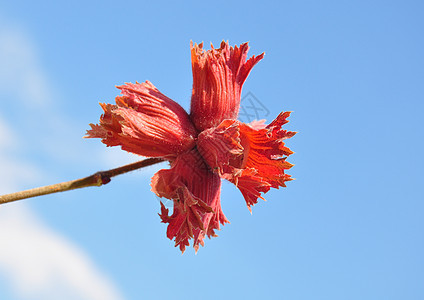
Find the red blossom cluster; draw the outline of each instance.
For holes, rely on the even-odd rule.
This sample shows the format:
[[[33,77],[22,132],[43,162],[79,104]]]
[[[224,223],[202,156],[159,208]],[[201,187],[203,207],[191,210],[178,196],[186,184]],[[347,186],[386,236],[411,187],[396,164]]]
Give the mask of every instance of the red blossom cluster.
[[[98,125],[90,124],[91,129],[87,131],[87,137],[100,139],[108,146],[120,146],[124,150],[146,157],[160,157],[170,162],[170,168],[158,171],[153,177],[151,183],[152,189],[158,196],[173,200],[173,211],[171,215],[161,202],[161,221],[168,224],[167,235],[183,252],[191,239],[196,250],[204,243],[204,236],[216,236],[215,231],[228,222],[221,209],[220,198],[221,178],[228,180],[237,186],[243,195],[249,208],[262,198],[261,193],[266,193],[272,188],[283,186],[292,178],[284,172],[293,166],[285,160],[293,152],[285,146],[284,140],[293,136],[295,132],[287,131],[280,128],[286,123],[291,112],[282,112],[268,126],[261,122],[243,123],[237,120],[240,104],[242,86],[254,65],[263,58],[264,54],[247,59],[248,43],[233,47],[223,41],[219,48],[205,51],[202,44],[191,44],[191,52],[193,76],[193,86],[190,115],[180,105],[164,95],[149,82],[133,84],[129,83],[118,87],[121,91],[121,96],[116,97],[116,105],[101,104],[104,112]]]

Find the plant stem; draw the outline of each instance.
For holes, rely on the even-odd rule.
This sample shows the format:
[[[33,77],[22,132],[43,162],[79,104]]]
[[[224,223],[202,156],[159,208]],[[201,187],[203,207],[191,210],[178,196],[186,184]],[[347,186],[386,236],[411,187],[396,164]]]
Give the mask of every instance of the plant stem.
[[[144,160],[133,163],[116,168],[105,171],[100,171],[90,176],[79,179],[69,181],[46,186],[31,189],[0,196],[0,205],[11,202],[28,198],[60,192],[93,186],[101,186],[110,182],[112,177],[145,167],[164,161],[159,158],[149,158]]]

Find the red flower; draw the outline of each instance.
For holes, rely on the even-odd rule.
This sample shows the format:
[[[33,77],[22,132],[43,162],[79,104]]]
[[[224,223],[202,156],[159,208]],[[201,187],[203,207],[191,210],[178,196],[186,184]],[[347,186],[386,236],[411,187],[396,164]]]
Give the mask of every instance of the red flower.
[[[101,104],[104,112],[98,125],[90,124],[91,130],[87,130],[87,138],[100,138],[108,146],[120,146],[124,150],[144,156],[164,158],[170,162],[171,168],[161,170],[153,176],[151,185],[154,192],[160,197],[172,199],[174,203],[172,216],[161,202],[161,221],[168,224],[167,235],[183,252],[189,244],[189,239],[194,239],[193,246],[197,251],[205,236],[216,236],[215,229],[228,222],[222,211],[220,203],[220,192],[221,178],[227,179],[239,188],[245,199],[249,209],[271,188],[285,187],[285,182],[292,178],[284,172],[293,166],[285,160],[293,152],[283,144],[285,139],[292,137],[296,133],[281,129],[290,113],[285,111],[267,126],[259,121],[248,124],[237,121],[242,86],[254,65],[263,58],[263,54],[247,60],[248,44],[232,47],[223,41],[219,49],[203,50],[203,44],[191,44],[191,52],[193,75],[193,87],[190,116],[181,106],[158,91],[150,82],[130,84],[118,87],[123,95],[116,97],[116,105]]]

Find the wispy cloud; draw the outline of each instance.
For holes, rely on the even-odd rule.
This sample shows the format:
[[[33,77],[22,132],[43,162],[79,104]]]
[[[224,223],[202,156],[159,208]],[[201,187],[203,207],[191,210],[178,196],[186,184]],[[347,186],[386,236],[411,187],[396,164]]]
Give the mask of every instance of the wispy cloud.
[[[0,90],[5,93],[18,97],[22,103],[31,107],[36,106],[46,106],[52,97],[52,89],[48,86],[46,76],[41,67],[37,56],[36,49],[22,30],[1,24],[0,31],[0,63],[2,70],[0,73]]]
[[[0,241],[2,241],[0,249],[0,271],[5,273],[17,296],[27,299],[44,299],[48,300],[65,299],[114,300],[123,299],[110,280],[95,266],[84,252],[68,240],[45,225],[21,202],[3,207],[0,211]]]
[[[37,182],[41,175],[41,172],[32,164],[28,161],[25,161],[14,156],[14,152],[19,146],[19,142],[15,132],[7,124],[0,115],[0,164],[1,168],[0,193],[5,193],[12,192],[18,189],[20,186],[19,182]]]
[[[11,289],[18,299],[83,299],[90,300],[103,299],[118,300],[123,299],[113,282],[97,267],[83,250],[68,239],[45,224],[23,203],[15,203],[0,207],[0,271],[9,281]],[[3,20],[0,25],[0,95],[1,101],[12,101],[25,108],[39,113],[37,123],[44,122],[48,126],[61,118],[59,113],[44,112],[52,107],[50,103],[55,92],[49,84],[48,79],[40,63],[33,43],[22,30],[5,25]],[[3,110],[0,114],[0,194],[10,192],[22,188],[22,182],[37,184],[41,178],[47,176],[27,154],[17,149],[28,149],[28,141],[24,140],[19,129],[10,117]],[[60,129],[66,132],[67,124],[59,124]]]
[[[39,50],[31,40],[31,37],[18,27],[13,27],[0,20],[0,98],[2,103],[13,102],[10,106],[16,109],[14,120],[0,113],[0,117],[13,123],[17,118],[23,123],[15,134],[25,134],[26,143],[22,148],[35,147],[30,151],[39,151],[41,156],[46,156],[60,164],[64,161],[68,162],[72,168],[75,162],[86,164],[99,165],[103,168],[109,168],[138,160],[140,157],[118,150],[106,149],[97,142],[98,147],[84,148],[80,143],[85,130],[75,131],[75,127],[81,128],[79,123],[77,127],[71,115],[61,112],[57,102],[60,98],[59,93],[49,81],[38,55]],[[99,115],[93,116],[92,122],[96,122],[102,111],[99,106]],[[86,152],[94,149],[96,154]],[[94,154],[97,160],[90,159]],[[90,128],[87,123],[86,129]]]

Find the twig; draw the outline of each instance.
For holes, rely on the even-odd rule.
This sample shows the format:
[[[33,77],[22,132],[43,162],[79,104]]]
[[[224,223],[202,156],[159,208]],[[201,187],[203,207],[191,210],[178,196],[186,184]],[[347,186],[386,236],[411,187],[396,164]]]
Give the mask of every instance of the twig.
[[[0,196],[0,205],[6,203],[28,198],[60,192],[93,186],[101,186],[110,182],[112,177],[145,167],[164,161],[159,158],[149,158],[144,160],[133,163],[106,171],[100,171],[90,176],[83,178],[51,185],[31,189]]]

